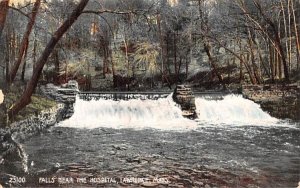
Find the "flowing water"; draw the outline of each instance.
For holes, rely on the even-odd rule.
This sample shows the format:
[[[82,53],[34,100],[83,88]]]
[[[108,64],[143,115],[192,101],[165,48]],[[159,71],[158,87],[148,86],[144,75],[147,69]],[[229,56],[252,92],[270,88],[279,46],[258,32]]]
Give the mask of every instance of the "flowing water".
[[[85,174],[91,176],[97,174],[117,177],[122,176],[145,177],[158,175],[169,178],[173,181],[178,181],[183,178],[187,181],[194,181],[198,178],[202,181],[206,177],[196,177],[196,172],[203,168],[207,169],[214,169],[219,176],[217,187],[223,184],[238,187],[297,187],[300,177],[300,128],[299,124],[282,121],[272,117],[260,109],[259,105],[238,95],[225,95],[221,101],[202,96],[196,97],[196,103],[198,119],[192,120],[183,118],[180,109],[172,100],[171,96],[154,100],[143,100],[139,99],[125,100],[107,100],[103,99],[87,101],[77,98],[75,105],[75,112],[73,116],[42,134],[32,138],[23,144],[28,155],[29,171],[39,171],[56,165],[69,167],[75,164],[81,166]],[[204,184],[191,184],[199,188]],[[177,180],[174,174],[178,173],[179,178]],[[94,170],[87,172],[86,168]]]

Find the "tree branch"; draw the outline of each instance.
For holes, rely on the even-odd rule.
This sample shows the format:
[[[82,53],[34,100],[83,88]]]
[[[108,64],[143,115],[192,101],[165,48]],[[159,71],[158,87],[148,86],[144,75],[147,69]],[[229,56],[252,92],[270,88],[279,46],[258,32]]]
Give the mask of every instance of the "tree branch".
[[[29,19],[31,19],[30,16],[21,10],[15,7],[11,6],[8,7],[13,10],[18,12],[24,16]]]
[[[118,14],[131,14],[135,12],[132,11],[126,12],[111,10],[105,10],[97,11],[91,10],[87,10],[82,12],[84,14],[85,12],[85,14],[89,13],[93,14],[97,14],[97,15],[105,13]]]

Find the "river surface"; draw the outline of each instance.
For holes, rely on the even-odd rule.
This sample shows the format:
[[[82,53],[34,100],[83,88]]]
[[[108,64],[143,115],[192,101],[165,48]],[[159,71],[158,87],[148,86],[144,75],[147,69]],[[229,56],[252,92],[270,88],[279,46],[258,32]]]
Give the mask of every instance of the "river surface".
[[[28,140],[22,144],[28,156],[28,167],[30,172],[39,172],[57,166],[58,171],[44,175],[43,177],[74,177],[89,178],[87,182],[82,182],[78,185],[85,186],[101,185],[110,187],[117,186],[158,186],[191,187],[279,187],[297,187],[300,177],[300,124],[277,120],[261,110],[258,105],[238,95],[229,95],[220,100],[211,99],[207,97],[196,97],[198,120],[189,120],[182,117],[180,110],[170,97],[154,100],[141,100],[137,99],[124,101],[100,100],[85,101],[77,98],[74,115],[69,119],[59,124],[45,132]],[[109,182],[90,182],[91,178],[106,177],[117,181]],[[124,181],[125,177],[132,178],[145,178],[131,181]],[[61,181],[63,185],[71,182]]]

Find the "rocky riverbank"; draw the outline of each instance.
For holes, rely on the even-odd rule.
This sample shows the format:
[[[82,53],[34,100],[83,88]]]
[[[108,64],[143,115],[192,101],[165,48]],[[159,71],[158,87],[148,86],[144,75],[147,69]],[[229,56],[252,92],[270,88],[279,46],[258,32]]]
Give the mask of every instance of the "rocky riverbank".
[[[16,175],[20,175],[28,173],[28,166],[27,155],[20,144],[25,140],[39,133],[44,131],[51,126],[55,125],[59,121],[62,119],[61,114],[64,114],[65,109],[63,104],[58,104],[58,105],[50,109],[43,111],[39,114],[37,116],[33,116],[26,119],[18,122],[12,123],[9,127],[0,129],[0,177],[1,177],[0,181],[2,185],[10,186],[2,183],[7,183],[9,179]],[[10,174],[15,174],[11,176]]]
[[[10,179],[14,178],[14,176],[28,174],[28,167],[27,154],[23,149],[21,143],[25,140],[31,137],[44,131],[58,122],[70,117],[74,112],[73,108],[73,104],[75,101],[76,92],[78,92],[78,84],[74,82],[70,82],[62,87],[58,87],[51,84],[45,86],[41,86],[39,93],[40,94],[56,101],[57,105],[49,109],[43,110],[38,114],[28,117],[20,121],[14,122],[8,126],[0,129],[0,185],[11,186],[18,186],[18,184],[11,183]]]
[[[271,115],[277,118],[284,119],[289,119],[293,120],[298,121],[300,120],[300,85],[294,84],[289,85],[244,85],[242,91],[244,97],[253,101],[261,105],[261,108],[266,111]]]

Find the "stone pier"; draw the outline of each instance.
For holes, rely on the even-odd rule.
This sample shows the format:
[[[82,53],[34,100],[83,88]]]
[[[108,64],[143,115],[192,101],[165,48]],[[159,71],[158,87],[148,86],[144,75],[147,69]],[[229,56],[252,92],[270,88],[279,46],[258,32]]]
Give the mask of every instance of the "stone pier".
[[[195,97],[190,87],[186,85],[178,85],[175,89],[173,95],[173,99],[176,103],[180,105],[182,111],[182,115],[187,118],[192,119],[198,118],[197,117],[195,101]]]
[[[65,113],[64,113],[62,118],[65,119],[69,118],[73,115],[74,111],[74,104],[76,100],[76,96],[79,92],[78,85],[77,81],[71,80],[69,82],[61,86],[56,86],[53,84],[48,84],[44,86],[41,86],[40,90],[43,95],[65,105],[65,109],[66,109]]]

